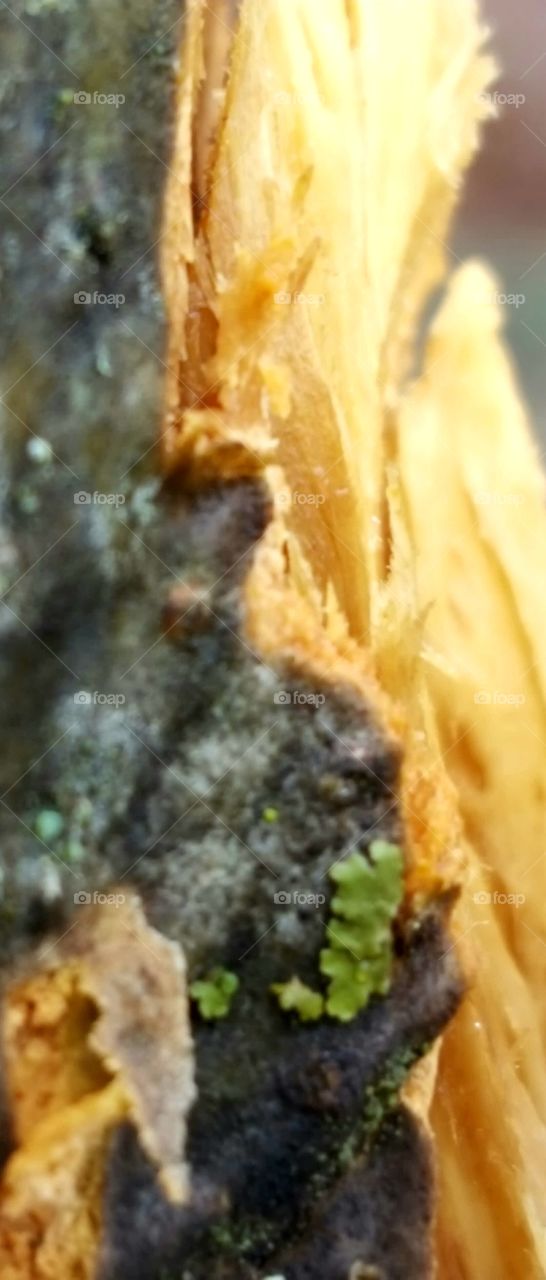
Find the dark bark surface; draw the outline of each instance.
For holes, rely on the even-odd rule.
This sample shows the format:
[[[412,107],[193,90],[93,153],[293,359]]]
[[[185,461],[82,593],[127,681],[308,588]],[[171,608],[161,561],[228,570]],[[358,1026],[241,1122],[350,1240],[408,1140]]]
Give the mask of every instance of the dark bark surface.
[[[369,713],[341,688],[323,688],[324,704],[277,700],[283,690],[317,694],[304,671],[275,672],[252,653],[242,631],[240,585],[269,515],[262,487],[245,481],[193,494],[159,476],[155,449],[161,410],[164,338],[158,262],[162,190],[170,150],[175,58],[182,27],[179,4],[15,0],[10,9],[0,2],[0,27],[5,63],[0,243],[3,269],[0,689],[3,711],[0,763],[2,876],[1,947],[4,970],[45,936],[61,935],[78,911],[78,898],[124,882],[139,889],[152,922],[184,947],[192,978],[218,963],[237,972],[241,985],[230,1018],[214,1026],[195,1021],[198,1097],[190,1127],[193,1203],[181,1213],[164,1203],[130,1129],[116,1140],[106,1194],[107,1233],[100,1267],[105,1280],[249,1280],[277,1273],[289,1280],[345,1280],[358,1261],[378,1280],[413,1280],[427,1276],[432,1174],[425,1138],[396,1095],[407,1069],[452,1013],[461,989],[439,913],[398,938],[397,974],[391,993],[350,1024],[304,1027],[279,1012],[267,989],[295,973],[313,982],[328,909],[275,902],[275,893],[328,894],[327,868],[351,848],[366,848],[375,837],[400,840],[397,754]],[[93,97],[118,95],[117,105]]]
[[[134,669],[132,696],[121,677],[157,637],[162,597],[178,576],[181,552],[154,513],[161,485],[153,452],[159,426],[163,347],[163,320],[158,271],[162,187],[169,159],[176,54],[183,28],[178,3],[17,3],[13,7],[0,6],[3,77],[0,242],[3,278],[2,340],[1,639],[0,690],[4,715],[0,762],[0,790],[3,796],[4,948],[40,923],[41,904],[88,886],[86,877],[107,859],[109,834],[115,812],[124,812],[142,747],[128,731],[131,713],[145,723],[158,696],[136,711],[137,688],[151,685],[149,662]],[[59,809],[65,821],[61,837],[41,843],[32,833],[42,809]],[[75,704],[79,691],[115,696],[117,703]],[[158,682],[172,678],[151,656]],[[118,105],[93,100],[95,94],[118,97]]]

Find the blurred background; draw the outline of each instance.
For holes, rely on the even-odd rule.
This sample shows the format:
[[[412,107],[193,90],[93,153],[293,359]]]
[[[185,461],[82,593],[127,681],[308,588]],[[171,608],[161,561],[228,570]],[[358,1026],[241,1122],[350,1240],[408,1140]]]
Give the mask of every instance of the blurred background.
[[[491,43],[499,65],[499,76],[491,91],[497,95],[499,117],[486,126],[483,149],[473,168],[451,242],[455,262],[471,254],[486,257],[499,274],[501,294],[518,300],[505,302],[507,334],[536,427],[546,447],[546,0],[482,0],[482,9],[491,31]]]

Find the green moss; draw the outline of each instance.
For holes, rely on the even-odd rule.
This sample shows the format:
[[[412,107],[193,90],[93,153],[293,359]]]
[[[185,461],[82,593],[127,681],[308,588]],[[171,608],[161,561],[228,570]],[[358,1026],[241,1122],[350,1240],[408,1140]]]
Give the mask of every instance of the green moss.
[[[213,1225],[210,1230],[210,1238],[215,1248],[222,1253],[233,1258],[242,1257],[251,1253],[259,1246],[270,1253],[274,1246],[271,1229],[271,1224],[260,1218],[249,1218],[239,1221],[229,1220]]]
[[[329,979],[326,1010],[332,1017],[348,1022],[364,1008],[373,994],[385,994],[390,984],[392,969],[392,923],[403,896],[403,855],[399,846],[376,840],[371,846],[369,859],[357,851],[332,869],[331,878],[339,889],[331,903],[333,915],[326,929],[330,945],[321,952],[320,965],[322,974]]]
[[[380,1128],[386,1118],[398,1104],[400,1091],[413,1064],[426,1054],[431,1046],[427,1042],[416,1048],[401,1049],[390,1058],[380,1079],[367,1087],[365,1092],[364,1113],[364,1128],[368,1139],[373,1137]]]
[[[362,1153],[368,1151],[384,1124],[395,1112],[400,1103],[400,1092],[411,1069],[417,1061],[424,1057],[431,1047],[430,1043],[425,1042],[415,1047],[406,1047],[394,1052],[388,1060],[379,1078],[368,1085],[364,1092],[362,1113],[360,1120],[344,1140],[337,1154],[337,1165],[339,1173],[345,1172]]]
[[[361,1145],[361,1137],[356,1129],[345,1141],[341,1147],[338,1154],[338,1165],[341,1172],[344,1172],[353,1162],[359,1153]]]
[[[358,851],[332,868],[330,875],[338,889],[331,903],[332,915],[326,929],[329,945],[320,952],[320,971],[329,980],[326,997],[306,986],[296,977],[285,983],[273,985],[272,990],[278,997],[282,1009],[297,1011],[302,1021],[317,1020],[324,1010],[332,1017],[342,1021],[350,1021],[365,1007],[373,994],[385,994],[390,986],[393,959],[392,926],[403,896],[403,854],[400,846],[378,840],[371,844],[368,858]]]
[[[297,977],[293,977],[289,982],[278,984],[272,984],[271,991],[278,996],[281,1008],[286,1011],[296,1011],[301,1021],[316,1021],[321,1017],[324,1011],[324,1000],[322,995],[314,991],[303,983]]]
[[[229,1012],[233,998],[239,986],[239,980],[236,975],[222,968],[215,968],[205,978],[195,981],[190,987],[190,994],[197,1003],[201,1016],[208,1021],[225,1017]]]

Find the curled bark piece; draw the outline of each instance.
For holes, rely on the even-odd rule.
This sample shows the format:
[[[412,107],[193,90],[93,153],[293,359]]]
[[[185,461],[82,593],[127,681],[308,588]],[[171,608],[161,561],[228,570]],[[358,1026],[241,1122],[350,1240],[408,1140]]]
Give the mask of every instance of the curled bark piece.
[[[40,970],[16,982],[5,994],[3,1032],[7,1096],[16,1151],[9,1157],[0,1186],[0,1263],[5,1280],[51,1280],[55,1277],[94,1276],[103,1232],[103,1190],[109,1150],[116,1127],[131,1123],[168,1199],[182,1203],[188,1196],[187,1170],[181,1161],[185,1140],[186,1115],[194,1099],[192,1047],[188,1021],[184,960],[180,948],[149,927],[135,895],[112,892],[103,905],[81,906],[64,939],[47,947]]]

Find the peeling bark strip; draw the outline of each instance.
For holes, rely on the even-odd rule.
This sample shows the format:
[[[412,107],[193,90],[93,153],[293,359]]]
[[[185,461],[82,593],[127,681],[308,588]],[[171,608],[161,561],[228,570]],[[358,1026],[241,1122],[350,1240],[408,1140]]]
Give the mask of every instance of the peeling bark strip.
[[[113,1133],[127,1121],[134,1127],[164,1195],[175,1204],[189,1200],[188,1167],[183,1163],[187,1113],[195,1096],[184,965],[180,949],[147,925],[135,896],[117,893],[103,906],[85,906],[64,937],[33,961],[41,967],[9,989],[4,1008],[3,1031],[6,1083],[16,1148],[7,1163],[2,1180],[0,1208],[0,1272],[4,1277],[50,1274],[95,1276],[100,1234],[105,1169]]]

